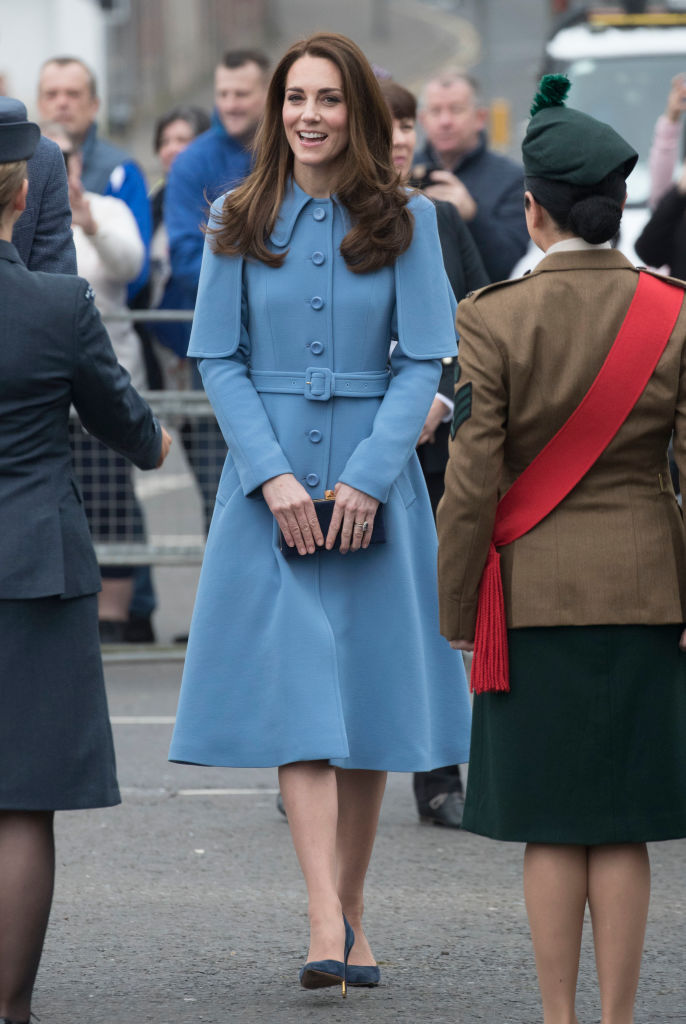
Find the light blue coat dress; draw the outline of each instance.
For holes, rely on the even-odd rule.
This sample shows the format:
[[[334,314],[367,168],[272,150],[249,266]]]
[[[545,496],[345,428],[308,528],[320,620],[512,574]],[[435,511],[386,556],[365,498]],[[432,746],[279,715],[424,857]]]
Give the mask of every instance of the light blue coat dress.
[[[416,223],[411,245],[393,267],[357,276],[348,270],[338,248],[350,225],[345,209],[334,199],[316,200],[291,183],[270,240],[275,251],[289,251],[282,268],[215,254],[206,243],[189,354],[199,359],[202,377],[229,449],[218,492],[195,604],[170,759],[203,765],[270,766],[319,758],[345,768],[408,771],[427,770],[468,760],[470,709],[462,659],[439,634],[436,583],[436,537],[429,500],[414,448],[441,375],[441,357],[455,355],[454,300],[444,273],[433,205],[418,194],[409,201]],[[384,502],[387,542],[346,556],[334,551],[286,559],[279,550],[279,529],[261,494],[261,484],[275,475],[292,472],[315,499],[340,480]],[[399,339],[389,363],[389,343]]]

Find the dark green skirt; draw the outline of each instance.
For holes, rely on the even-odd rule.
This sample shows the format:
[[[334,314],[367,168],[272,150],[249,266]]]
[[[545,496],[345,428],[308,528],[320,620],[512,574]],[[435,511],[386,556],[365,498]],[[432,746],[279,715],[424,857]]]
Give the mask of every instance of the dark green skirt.
[[[680,625],[529,628],[508,631],[511,693],[475,695],[469,772],[463,828],[500,840],[587,845],[666,840],[686,837],[686,654],[679,650]]]

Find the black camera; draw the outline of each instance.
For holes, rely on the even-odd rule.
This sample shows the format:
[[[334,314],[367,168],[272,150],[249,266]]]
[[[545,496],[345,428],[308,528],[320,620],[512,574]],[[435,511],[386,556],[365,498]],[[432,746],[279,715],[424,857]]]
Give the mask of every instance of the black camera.
[[[430,162],[424,162],[413,165],[408,183],[410,187],[422,190],[434,183],[431,178],[431,173],[436,170],[441,170],[438,166]]]

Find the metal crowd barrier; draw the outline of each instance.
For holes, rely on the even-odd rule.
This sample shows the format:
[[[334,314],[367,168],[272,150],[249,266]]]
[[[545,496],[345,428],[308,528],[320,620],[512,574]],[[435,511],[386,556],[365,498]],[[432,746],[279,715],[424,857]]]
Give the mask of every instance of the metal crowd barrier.
[[[157,390],[140,392],[175,440],[170,455],[161,470],[143,473],[86,433],[73,410],[70,426],[74,475],[81,491],[99,564],[108,566],[141,565],[196,565],[201,562],[218,483],[226,453],[226,447],[209,402],[202,390]],[[106,320],[159,321],[191,320],[193,311],[166,311],[128,310],[102,318]]]

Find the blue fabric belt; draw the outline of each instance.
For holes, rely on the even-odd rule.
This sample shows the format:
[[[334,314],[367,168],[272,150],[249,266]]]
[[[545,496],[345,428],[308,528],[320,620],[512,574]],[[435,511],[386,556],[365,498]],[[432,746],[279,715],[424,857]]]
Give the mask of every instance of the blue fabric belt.
[[[292,394],[299,394],[312,401],[326,401],[333,397],[353,397],[358,398],[383,396],[387,390],[391,376],[390,371],[366,371],[354,373],[336,373],[327,368],[310,367],[303,373],[291,373],[280,371],[250,371],[250,378],[257,392]]]

